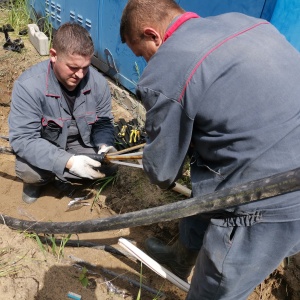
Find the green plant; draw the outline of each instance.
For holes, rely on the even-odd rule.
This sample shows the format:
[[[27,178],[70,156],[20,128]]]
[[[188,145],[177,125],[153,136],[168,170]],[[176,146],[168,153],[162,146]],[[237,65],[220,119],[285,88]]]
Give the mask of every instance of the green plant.
[[[142,287],[142,281],[143,277],[142,272],[143,263],[141,261],[140,274],[140,282],[139,280],[140,285],[136,300],[140,300],[141,299]],[[157,294],[153,299],[154,300],[159,300],[161,298],[161,294],[160,293],[161,289],[160,289]]]
[[[91,208],[90,210],[92,211],[95,205],[99,199],[100,195],[105,188],[109,183],[114,183],[115,179],[116,179],[117,175],[112,175],[114,176],[110,176],[99,179],[93,184],[98,190],[94,198],[92,203]]]
[[[27,24],[29,23],[30,19],[30,14],[28,9],[27,2],[26,0],[10,0],[9,4],[8,23],[12,25],[12,26],[16,31],[20,31],[22,29],[27,28]]]
[[[135,64],[135,70],[138,76],[138,80],[139,80],[141,76],[138,64],[137,63],[136,61]]]
[[[69,240],[71,236],[71,234],[69,234],[65,237],[62,237],[60,243],[58,247],[57,246],[56,239],[54,235],[51,235],[49,238],[50,242],[51,240],[52,246],[51,244],[52,253],[59,261],[62,256],[63,258],[64,253],[64,249],[66,244]]]
[[[83,287],[87,287],[89,282],[87,275],[87,271],[86,267],[83,267],[80,274],[79,279],[79,280],[81,283]]]
[[[40,249],[43,253],[45,258],[47,257],[45,255],[46,249],[42,243],[39,236],[35,233],[29,233],[25,231],[24,233],[25,237],[34,239],[37,243]]]
[[[140,300],[141,298],[142,284],[142,267],[143,265],[141,261],[140,274],[140,286],[136,300]]]
[[[47,15],[45,17],[41,17],[36,19],[35,22],[38,26],[40,30],[40,31],[44,32],[47,37],[48,35],[49,43],[49,47],[51,47],[52,41],[53,31],[53,27],[51,23],[49,21],[49,14],[45,14]]]
[[[16,274],[21,267],[21,265],[17,266],[16,261],[10,262],[9,262],[4,259],[2,259],[5,255],[9,253],[10,249],[8,248],[2,248],[4,249],[0,249],[0,277],[3,277],[12,275]]]
[[[27,28],[27,25],[34,22],[38,25],[39,29],[47,35],[49,40],[49,47],[51,47],[52,39],[53,27],[49,20],[49,13],[45,16],[38,16],[35,12],[29,5],[28,0],[10,0],[8,14],[8,18],[5,22],[10,24],[14,29],[17,32],[26,28]]]
[[[52,253],[57,259],[58,260],[60,260],[62,256],[63,258],[64,253],[64,249],[66,244],[69,240],[71,236],[71,234],[69,234],[65,237],[63,236],[60,241],[59,246],[57,246],[57,242],[55,236],[53,235],[49,235],[51,236],[46,235],[45,241],[48,246],[51,247]],[[40,237],[35,233],[32,233],[24,232],[25,237],[32,238],[36,241],[39,247],[43,253],[46,259],[45,253],[47,249],[46,248],[43,244]],[[51,245],[48,245],[48,241],[52,242],[51,243]]]

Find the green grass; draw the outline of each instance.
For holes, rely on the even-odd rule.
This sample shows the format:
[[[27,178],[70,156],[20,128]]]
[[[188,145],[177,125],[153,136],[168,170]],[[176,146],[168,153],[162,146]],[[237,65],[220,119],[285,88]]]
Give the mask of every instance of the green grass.
[[[27,1],[25,0],[13,0],[15,1],[10,0],[9,3],[9,8],[7,24],[8,22],[14,29],[17,32],[25,28],[27,28],[27,25],[30,21],[30,16],[29,11],[27,5]]]
[[[71,236],[71,234],[66,235],[68,236],[63,236],[61,239],[59,246],[57,246],[56,237],[53,235],[46,235],[46,239],[50,241],[50,243],[47,242],[46,245],[43,244],[40,238],[36,233],[32,233],[24,232],[25,237],[31,238],[35,240],[37,243],[40,249],[43,253],[46,259],[45,253],[48,249],[48,247],[51,249],[52,253],[57,259],[59,261],[64,255],[64,251],[66,243],[68,242]]]
[[[71,236],[71,234],[66,235],[68,236],[63,236],[59,245],[58,247],[56,244],[56,239],[54,235],[51,235],[48,237],[51,242],[52,255],[53,254],[59,261],[64,255],[64,249],[66,244],[69,240]]]
[[[5,24],[10,24],[14,29],[17,35],[22,29],[27,29],[28,25],[34,23],[38,25],[39,29],[47,35],[49,40],[49,46],[51,46],[52,38],[52,34],[53,28],[49,20],[49,16],[47,15],[44,17],[38,16],[33,12],[28,4],[28,0],[10,0],[7,8],[8,12],[7,16],[0,25],[1,26]]]
[[[0,249],[0,277],[10,276],[16,274],[21,267],[21,265],[17,265],[15,261],[12,261],[10,262],[5,259],[5,255],[9,254],[11,250],[8,248],[4,248]]]
[[[97,191],[92,203],[90,210],[93,211],[94,207],[98,202],[100,195],[107,185],[111,183],[113,184],[115,181],[117,177],[117,175],[112,175],[114,176],[110,176],[99,179],[93,183],[94,189],[98,190]]]

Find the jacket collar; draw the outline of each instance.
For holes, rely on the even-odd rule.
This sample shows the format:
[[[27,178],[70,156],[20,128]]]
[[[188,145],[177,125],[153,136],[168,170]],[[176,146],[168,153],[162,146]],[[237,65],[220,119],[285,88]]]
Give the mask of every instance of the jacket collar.
[[[173,24],[169,27],[164,36],[163,41],[164,42],[178,29],[181,25],[192,18],[199,18],[199,15],[195,14],[197,13],[190,12],[186,12],[178,17]]]
[[[56,99],[61,98],[61,94],[62,95],[59,83],[53,71],[50,59],[49,59],[47,71],[46,80],[46,90],[45,95],[51,97],[58,98]],[[91,91],[91,87],[89,81],[89,71],[87,74],[82,80],[79,84],[80,90],[80,94],[85,94]]]

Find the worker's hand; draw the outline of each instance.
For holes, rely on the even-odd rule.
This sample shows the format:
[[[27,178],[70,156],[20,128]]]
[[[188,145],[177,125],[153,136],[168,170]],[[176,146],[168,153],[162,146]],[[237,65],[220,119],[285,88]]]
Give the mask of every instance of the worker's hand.
[[[104,154],[116,152],[118,151],[112,146],[103,145],[101,146],[100,147],[98,153],[99,154],[105,153]]]
[[[67,168],[69,168],[69,172],[83,178],[93,179],[102,178],[106,176],[92,168],[95,167],[100,167],[101,163],[88,157],[84,155],[75,155],[70,158],[66,165]]]

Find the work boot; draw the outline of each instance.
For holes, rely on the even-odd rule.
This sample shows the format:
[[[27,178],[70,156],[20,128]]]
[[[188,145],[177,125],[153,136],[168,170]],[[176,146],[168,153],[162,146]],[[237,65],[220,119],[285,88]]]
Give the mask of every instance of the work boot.
[[[75,189],[70,181],[64,181],[56,177],[55,178],[53,182],[53,187],[60,192],[69,193],[73,190]]]
[[[156,261],[161,264],[163,264],[170,268],[173,273],[182,279],[186,281],[190,274],[192,269],[195,264],[198,253],[198,251],[191,250],[186,248],[178,239],[172,246],[165,245],[163,242],[156,238],[152,237],[146,239],[145,244],[146,252]]]
[[[39,197],[41,193],[41,190],[42,186],[40,185],[31,184],[27,183],[23,183],[23,188],[22,199],[25,203],[30,204],[35,202]]]

